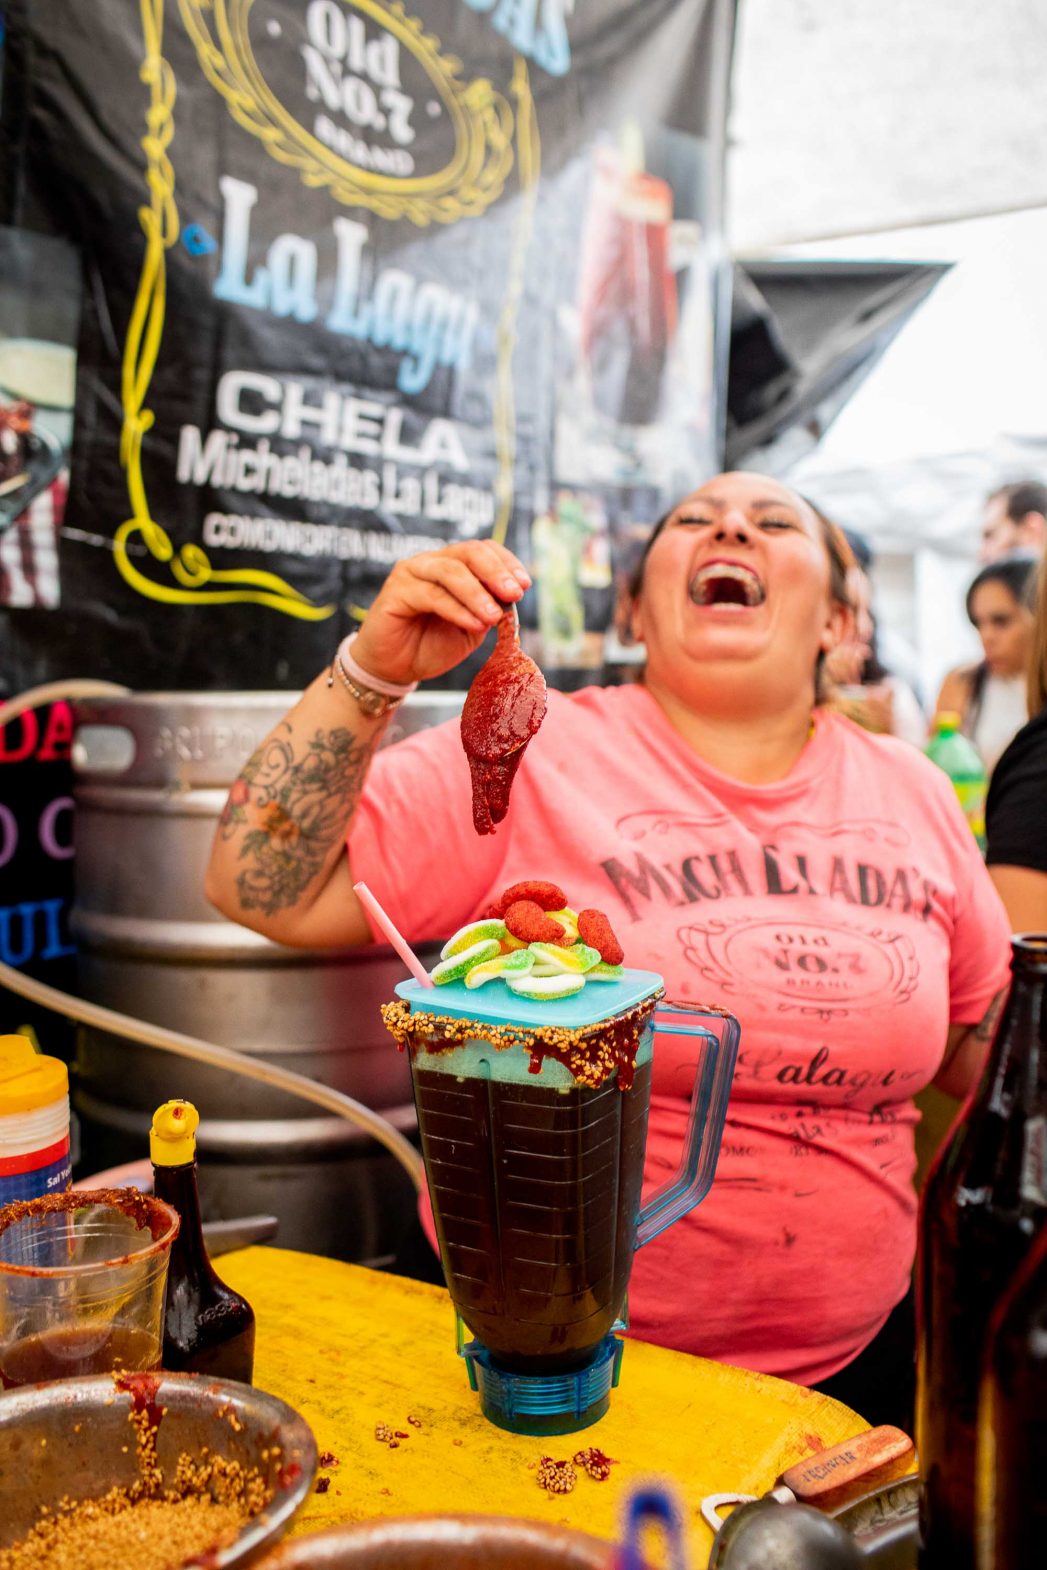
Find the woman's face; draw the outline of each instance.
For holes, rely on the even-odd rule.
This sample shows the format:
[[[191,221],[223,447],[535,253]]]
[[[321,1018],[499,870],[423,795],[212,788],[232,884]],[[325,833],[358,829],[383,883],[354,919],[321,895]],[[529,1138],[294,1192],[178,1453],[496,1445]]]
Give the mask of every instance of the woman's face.
[[[971,619],[981,639],[986,662],[992,675],[1015,676],[1024,673],[1030,652],[1034,619],[1032,613],[1016,599],[1009,588],[999,580],[990,580],[980,585],[974,592],[971,602]]]
[[[817,654],[832,647],[848,625],[848,612],[830,599],[830,563],[816,516],[792,491],[772,480],[745,472],[718,476],[679,504],[652,545],[646,563],[641,594],[633,610],[633,632],[646,643],[649,679],[676,688],[692,687],[695,666],[730,684],[739,674],[754,698],[809,687],[812,701]]]

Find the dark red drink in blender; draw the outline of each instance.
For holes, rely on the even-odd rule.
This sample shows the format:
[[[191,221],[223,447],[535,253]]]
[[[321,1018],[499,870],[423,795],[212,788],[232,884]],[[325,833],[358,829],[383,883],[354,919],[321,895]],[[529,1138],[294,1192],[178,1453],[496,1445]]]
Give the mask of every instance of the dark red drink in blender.
[[[640,1207],[656,1009],[663,995],[660,976],[626,969],[620,979],[552,1003],[516,998],[503,987],[469,990],[462,981],[428,990],[411,981],[397,988],[401,1001],[384,1009],[387,1026],[410,1054],[422,1149],[445,1275],[459,1317],[477,1339],[464,1351],[486,1415],[505,1428],[537,1434],[573,1432],[604,1414],[622,1346],[611,1333],[623,1312],[634,1250],[699,1201],[711,1182],[736,1052],[737,1024],[726,1015],[722,1042],[688,1013],[686,1022],[668,1027],[704,1038],[683,1172]]]

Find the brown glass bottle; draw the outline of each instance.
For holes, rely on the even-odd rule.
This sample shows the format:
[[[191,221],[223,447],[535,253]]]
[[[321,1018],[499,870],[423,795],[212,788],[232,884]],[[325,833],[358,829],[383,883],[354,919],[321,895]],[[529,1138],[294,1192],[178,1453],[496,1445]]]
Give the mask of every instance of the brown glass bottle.
[[[920,1570],[975,1570],[975,1470],[977,1399],[981,1361],[990,1315],[1005,1284],[1014,1276],[1047,1212],[1047,1177],[1044,1170],[1044,1138],[1047,1127],[1047,935],[1023,935],[1012,941],[1012,985],[980,1083],[962,1110],[927,1179],[922,1198],[918,1268],[918,1346],[916,1440],[922,1480]]]
[[[221,1281],[210,1262],[203,1236],[197,1181],[194,1135],[199,1116],[189,1102],[168,1102],[155,1113],[151,1135],[155,1194],[176,1208],[182,1223],[171,1251],[165,1299],[162,1363],[164,1370],[193,1372],[251,1383],[253,1368],[255,1324],[254,1312],[243,1297]]]
[[[1044,1466],[1047,1461],[1047,1221],[1042,1221],[1036,1246],[993,1314],[984,1364],[978,1415],[978,1441],[976,1490],[978,1570],[1041,1570],[1047,1558],[1047,1492],[1044,1485]]]

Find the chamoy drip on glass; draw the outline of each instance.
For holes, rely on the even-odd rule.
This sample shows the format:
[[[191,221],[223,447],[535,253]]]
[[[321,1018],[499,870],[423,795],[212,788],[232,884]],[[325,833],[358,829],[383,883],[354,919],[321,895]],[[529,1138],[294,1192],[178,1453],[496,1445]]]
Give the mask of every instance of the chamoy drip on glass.
[[[572,911],[558,885],[536,880],[507,889],[485,919],[467,925],[447,942],[428,989],[412,979],[397,986],[398,1001],[382,1006],[386,1026],[410,1059],[421,1144],[443,1266],[459,1325],[458,1345],[486,1417],[502,1428],[534,1435],[570,1434],[603,1416],[619,1374],[628,1284],[634,1251],[700,1203],[712,1184],[738,1046],[738,1023],[724,1011],[666,1002],[660,975],[628,968],[607,917],[595,910]],[[694,1036],[699,1061],[679,1172],[641,1205],[654,1036],[659,1031]]]

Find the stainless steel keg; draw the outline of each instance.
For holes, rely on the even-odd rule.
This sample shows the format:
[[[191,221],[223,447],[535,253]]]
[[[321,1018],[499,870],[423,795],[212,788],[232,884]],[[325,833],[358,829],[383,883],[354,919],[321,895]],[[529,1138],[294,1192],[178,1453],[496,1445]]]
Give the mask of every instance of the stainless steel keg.
[[[320,952],[286,948],[225,920],[204,899],[204,873],[218,814],[243,763],[295,700],[288,693],[145,693],[75,705],[76,892],[73,916],[82,996],[135,1017],[262,1056],[343,1090],[380,1111],[405,1133],[415,1128],[407,1066],[383,1028],[378,1008],[405,972],[390,948]],[[341,1119],[319,1115],[304,1102],[246,1080],[87,1028],[80,1035],[74,1097],[87,1148],[97,1165],[134,1159],[147,1153],[150,1113],[165,1098],[184,1095],[200,1107],[201,1196],[209,1218],[267,1211],[280,1216],[280,1244],[371,1262],[392,1255],[414,1215],[411,1188],[394,1162]],[[406,699],[384,744],[459,714],[463,694],[426,692]]]

